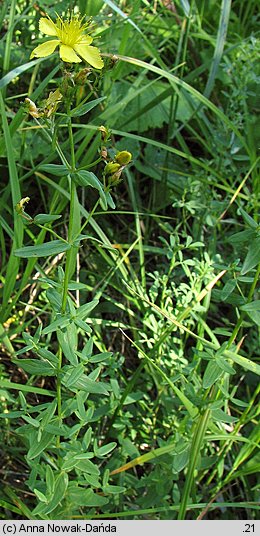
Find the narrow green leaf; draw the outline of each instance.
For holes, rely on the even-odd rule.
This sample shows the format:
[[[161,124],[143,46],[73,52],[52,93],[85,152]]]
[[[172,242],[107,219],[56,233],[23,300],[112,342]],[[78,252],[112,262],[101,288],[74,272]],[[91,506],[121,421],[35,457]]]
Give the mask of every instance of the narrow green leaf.
[[[126,491],[126,488],[122,486],[112,485],[107,484],[106,486],[103,486],[103,489],[104,493],[113,494],[117,494],[122,493]]]
[[[26,63],[12,70],[3,77],[0,81],[0,89],[4,88],[6,86],[13,80],[18,77],[24,72],[30,69],[36,65],[40,62],[44,61],[48,58],[41,58]]]
[[[239,207],[239,212],[242,216],[246,224],[252,229],[256,230],[258,226],[257,222],[248,214],[247,213],[244,209],[240,208]]]
[[[238,419],[227,414],[221,409],[214,409],[216,410],[212,410],[211,415],[212,413],[212,418],[217,421],[228,423],[233,423],[237,421],[238,421]]]
[[[82,116],[84,115],[99,104],[100,103],[106,99],[106,96],[105,96],[103,97],[102,97],[86,103],[75,108],[70,112],[70,116],[75,117]]]
[[[221,298],[223,301],[227,300],[227,299],[233,291],[236,288],[237,284],[236,280],[232,279],[229,279],[225,284],[221,292]]]
[[[59,177],[65,176],[69,174],[70,172],[66,165],[60,164],[44,164],[39,167],[40,172],[41,171],[43,171]]]
[[[6,272],[5,277],[5,283],[3,291],[3,295],[1,313],[1,322],[5,320],[8,313],[7,305],[13,292],[19,268],[20,260],[14,257],[14,250],[22,246],[23,240],[24,226],[21,218],[17,213],[15,209],[16,204],[21,200],[21,194],[14,153],[14,148],[11,137],[6,114],[4,102],[1,92],[0,93],[0,110],[5,143],[9,170],[9,177],[12,199],[14,229],[13,240]]]
[[[33,490],[36,496],[39,500],[40,502],[47,503],[48,501],[46,496],[41,492],[35,488],[33,489],[35,490]]]
[[[86,170],[81,170],[74,173],[73,173],[72,177],[77,184],[84,187],[88,187],[89,186],[98,190],[101,199],[105,207],[106,210],[107,206],[107,202],[105,193],[103,187],[102,183],[99,180],[94,173],[91,172]]]
[[[89,362],[92,363],[106,362],[113,354],[112,352],[105,352],[98,354],[89,358]]]
[[[38,214],[38,215],[34,217],[33,222],[36,224],[40,224],[42,225],[46,223],[51,223],[49,222],[55,221],[61,218],[61,215],[42,214]]]
[[[71,245],[64,241],[60,240],[52,240],[54,241],[44,243],[44,244],[37,246],[27,246],[15,250],[14,254],[18,257],[28,258],[33,257],[46,257],[64,252],[70,249]]]
[[[202,385],[204,389],[207,389],[213,385],[220,377],[223,373],[223,369],[218,366],[215,361],[213,359],[208,362],[203,378],[203,382]]]
[[[50,502],[46,505],[43,504],[36,507],[34,511],[33,510],[34,515],[38,514],[42,514],[46,515],[50,513],[56,508],[63,498],[66,493],[68,485],[68,476],[65,472],[61,472],[55,479],[55,481],[53,497]]]
[[[249,247],[248,252],[242,267],[241,271],[241,275],[244,275],[251,270],[260,263],[260,236],[256,237],[251,243]]]
[[[103,382],[97,382],[92,380],[84,374],[76,383],[76,387],[81,389],[89,393],[97,394],[101,394],[108,395],[110,390],[111,390],[110,386]]]
[[[112,442],[105,445],[102,446],[102,447],[94,449],[94,452],[97,457],[101,457],[105,456],[113,450],[117,445],[117,443],[116,442]]]
[[[215,78],[216,78],[220,62],[223,54],[226,37],[228,26],[229,19],[231,6],[231,0],[222,0],[221,9],[221,13],[216,43],[213,60],[211,64],[211,67],[209,76],[205,90],[204,94],[208,99],[210,95],[214,86]]]
[[[30,461],[36,457],[40,454],[46,449],[53,439],[53,435],[49,433],[45,432],[43,432],[41,438],[42,439],[38,442],[36,438],[37,438],[37,433],[33,435],[33,439],[32,444],[28,452],[27,457]]]
[[[57,334],[59,343],[65,356],[68,360],[71,365],[78,365],[78,361],[76,353],[78,335],[77,334],[77,330],[74,322],[69,322],[63,331],[57,328]]]
[[[260,300],[255,300],[255,301],[248,303],[240,307],[240,309],[247,312],[251,312],[260,311]]]
[[[83,320],[88,317],[90,312],[98,305],[99,301],[98,299],[95,299],[83,305],[78,308],[76,312],[76,317],[79,319]]]
[[[85,333],[90,334],[92,333],[92,331],[90,327],[87,323],[80,319],[76,319],[78,318],[74,319],[75,324],[85,332]]]
[[[71,319],[69,315],[58,315],[58,318],[50,324],[43,329],[42,334],[45,335],[63,328],[67,326],[71,321]]]
[[[236,371],[235,370],[223,357],[217,357],[217,356],[215,357],[216,363],[219,367],[220,368],[225,372],[232,375],[235,374]]]
[[[17,390],[21,390],[21,391],[33,393],[40,394],[47,396],[52,396],[50,397],[56,396],[56,392],[41,388],[30,385],[23,384],[10,382],[11,381],[1,378],[0,379],[0,388],[10,389]]]
[[[84,372],[84,366],[81,364],[78,365],[73,367],[69,367],[69,370],[68,370],[63,378],[62,383],[68,388],[77,386],[76,385],[78,380],[83,376]]]
[[[27,372],[34,375],[53,376],[57,375],[56,374],[56,369],[48,363],[46,362],[35,359],[36,360],[30,359],[13,359],[13,362],[19,367],[20,367]]]
[[[256,232],[250,229],[246,229],[243,231],[241,231],[232,235],[228,237],[227,241],[231,244],[233,245],[241,244],[245,242],[248,243],[257,236]]]
[[[260,375],[260,365],[259,365],[251,360],[226,349],[223,353],[223,355],[232,360],[238,364],[245,369],[255,373],[256,374]]]
[[[91,489],[86,489],[77,485],[73,483],[69,490],[68,498],[73,504],[77,504],[78,506],[95,507],[100,507],[108,503],[108,499],[96,493]]]
[[[52,418],[56,410],[57,405],[57,401],[55,400],[53,400],[50,404],[49,402],[49,406],[47,409],[43,414],[43,418],[42,418],[40,426],[41,426],[41,429],[45,429],[45,428]]]

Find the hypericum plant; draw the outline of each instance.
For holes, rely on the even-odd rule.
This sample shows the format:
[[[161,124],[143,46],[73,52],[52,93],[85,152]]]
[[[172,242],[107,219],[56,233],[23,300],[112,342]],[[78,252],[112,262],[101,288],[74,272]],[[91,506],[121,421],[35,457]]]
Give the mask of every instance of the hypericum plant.
[[[61,60],[70,63],[78,63],[82,61],[81,57],[96,69],[102,69],[104,65],[103,61],[101,58],[98,48],[91,46],[90,45],[94,39],[90,36],[85,34],[85,29],[89,26],[90,21],[83,23],[83,18],[80,19],[78,15],[77,16],[71,15],[65,22],[58,16],[55,24],[50,17],[40,19],[39,24],[40,31],[48,36],[55,36],[57,39],[48,40],[35,48],[31,54],[31,58],[36,57],[46,57],[52,54],[58,46]]]
[[[33,335],[23,332],[23,338],[26,345],[17,352],[14,362],[27,373],[38,376],[55,378],[56,392],[49,391],[52,401],[33,406],[20,394],[21,408],[18,415],[25,423],[16,430],[28,445],[27,461],[32,470],[27,484],[39,502],[31,514],[33,518],[62,518],[81,513],[81,507],[100,507],[108,502],[107,494],[121,492],[123,488],[108,485],[108,471],[105,471],[101,482],[99,464],[90,460],[94,458],[101,459],[117,446],[115,442],[101,446],[93,435],[90,422],[94,421],[95,398],[108,396],[112,385],[99,380],[100,373],[113,355],[107,351],[93,356],[93,342],[88,317],[99,301],[98,297],[79,306],[71,292],[80,289],[80,284],[73,280],[78,250],[84,240],[96,240],[103,246],[108,246],[83,232],[99,204],[105,212],[108,206],[113,209],[115,205],[111,195],[112,188],[120,182],[122,171],[131,161],[132,155],[127,151],[118,152],[112,159],[107,157],[106,145],[109,139],[109,132],[104,125],[100,127],[100,157],[89,168],[103,162],[102,182],[93,172],[83,168],[76,160],[72,120],[86,114],[104,99],[98,98],[89,102],[89,95],[78,103],[78,81],[82,82],[91,71],[66,65],[58,87],[51,92],[40,108],[29,98],[25,98],[25,111],[32,116],[48,141],[56,150],[60,164],[47,164],[40,167],[42,172],[60,177],[60,184],[70,192],[69,224],[66,239],[51,225],[61,218],[60,214],[38,214],[32,217],[25,212],[25,206],[30,200],[29,196],[17,201],[16,211],[27,226],[36,225],[42,230],[41,239],[35,244],[22,247],[15,251],[16,256],[28,259],[63,254],[65,267],[58,266],[57,277],[49,277],[42,271],[41,280],[49,303],[50,321],[43,329],[41,324]],[[31,56],[46,57],[59,45],[61,58],[64,62],[77,63],[82,62],[77,53],[97,70],[103,68],[103,61],[97,48],[89,46],[93,39],[83,33],[89,23],[83,24],[79,16],[72,16],[65,22],[59,16],[55,24],[49,17],[40,19],[40,30],[48,35],[54,36],[58,39],[45,42],[34,49]],[[78,187],[97,189],[98,199],[82,223],[78,198]],[[69,155],[64,152],[59,141],[60,116],[68,129]],[[46,232],[52,239],[44,242]],[[30,353],[32,357],[21,358],[19,356]],[[57,110],[63,108],[57,118]]]

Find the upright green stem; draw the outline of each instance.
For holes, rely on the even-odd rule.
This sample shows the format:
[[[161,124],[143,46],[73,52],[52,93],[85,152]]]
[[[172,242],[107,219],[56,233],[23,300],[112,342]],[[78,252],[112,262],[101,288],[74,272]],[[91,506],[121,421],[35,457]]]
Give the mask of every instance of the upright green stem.
[[[67,294],[68,290],[69,276],[70,269],[71,253],[71,249],[67,251],[66,258],[65,271],[63,287],[62,304],[61,311],[64,315],[66,308]],[[69,244],[72,240],[73,218],[73,210],[76,192],[76,187],[75,183],[71,179],[70,205],[69,223],[68,234],[68,240]]]
[[[188,469],[179,511],[178,518],[180,520],[184,520],[186,512],[190,494],[193,483],[194,477],[194,473],[196,466],[198,458],[207,428],[211,410],[207,408],[198,420],[193,437],[191,447],[191,451]],[[217,388],[215,386],[211,392],[210,401],[214,400],[217,392]]]
[[[15,18],[16,4],[16,0],[11,0],[10,5],[9,21],[8,30],[6,37],[6,43],[3,62],[3,73],[5,74],[9,69],[11,53],[11,49],[13,34],[14,22]],[[4,97],[5,97],[6,89],[5,87],[2,92]]]
[[[65,272],[64,277],[62,298],[61,313],[65,315],[66,307],[69,281],[71,261],[71,255],[72,249],[67,251],[66,257]],[[62,354],[62,349],[59,345],[58,356],[57,385],[56,389],[57,395],[57,408],[60,425],[62,422],[62,407],[61,384]],[[68,243],[72,242],[73,236],[73,228],[74,208],[76,193],[76,186],[74,182],[70,176],[70,203],[69,216],[68,239]],[[73,134],[72,129],[71,120],[70,118],[68,127],[71,152],[71,166],[72,170],[75,170],[75,158],[74,145]],[[59,446],[60,442],[59,436],[57,442],[57,446]]]

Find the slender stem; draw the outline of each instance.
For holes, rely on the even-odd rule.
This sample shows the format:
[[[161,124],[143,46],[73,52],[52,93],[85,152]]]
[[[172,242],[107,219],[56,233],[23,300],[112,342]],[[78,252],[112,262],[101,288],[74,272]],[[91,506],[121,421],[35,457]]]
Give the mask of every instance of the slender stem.
[[[192,442],[191,447],[191,452],[188,470],[186,478],[179,512],[178,516],[178,520],[184,520],[188,504],[191,489],[193,484],[195,468],[204,438],[206,432],[211,410],[208,408],[201,416],[197,423]],[[211,396],[211,401],[215,394],[215,389],[213,389]]]
[[[15,0],[11,0],[10,7],[9,19],[8,30],[6,37],[6,43],[4,56],[3,63],[3,73],[5,74],[9,69],[11,53],[12,40],[13,36],[14,23],[15,19],[16,6],[16,2]],[[6,91],[6,87],[2,89],[3,98],[5,98]]]
[[[97,207],[98,207],[99,201],[99,199],[98,199],[95,204],[93,208],[86,219],[79,232],[80,235],[89,222],[91,218],[95,212]]]
[[[59,344],[58,355],[58,359],[57,382],[56,386],[57,398],[57,410],[59,419],[59,423],[62,424],[62,404],[61,381],[62,357],[62,349]],[[72,249],[67,251],[66,256],[65,273],[64,277],[62,298],[61,313],[64,314],[66,310],[67,297],[70,272],[71,260],[71,255]],[[76,193],[76,186],[70,175],[70,202],[69,217],[68,238],[68,242],[72,242],[73,236],[73,226],[74,212]],[[71,169],[75,171],[75,159],[74,144],[71,120],[68,109],[69,122],[68,126],[71,151]],[[60,439],[58,435],[57,442],[57,448],[60,444]]]
[[[69,137],[71,153],[71,167],[74,172],[76,167],[75,164],[75,153],[73,135],[72,126],[70,114],[70,107],[68,110],[69,121],[68,126]]]
[[[66,308],[67,294],[68,290],[69,276],[70,266],[71,254],[71,250],[68,250],[66,256],[65,273],[63,287],[62,304],[61,311],[64,315]],[[76,191],[76,187],[75,183],[71,179],[71,186],[70,209],[69,219],[68,238],[69,244],[72,240],[73,218],[74,214],[73,213],[74,204]]]
[[[61,386],[61,376],[60,372],[62,367],[62,350],[61,346],[59,346],[58,351],[58,365],[57,382],[56,386],[57,402],[57,411],[59,420],[59,424],[62,424],[62,407]],[[59,447],[60,443],[60,436],[57,436],[56,443],[57,447]]]
[[[35,224],[42,229],[43,229],[51,234],[52,234],[58,239],[64,242],[65,243],[67,243],[67,241],[63,238],[50,228],[45,226],[38,223]]]
[[[239,319],[235,327],[231,336],[228,344],[227,349],[232,345],[240,329],[245,315],[245,311],[242,311]],[[253,296],[255,289],[256,286],[258,282],[260,273],[260,262],[257,268],[255,276],[248,295],[247,303],[251,303],[250,302]]]

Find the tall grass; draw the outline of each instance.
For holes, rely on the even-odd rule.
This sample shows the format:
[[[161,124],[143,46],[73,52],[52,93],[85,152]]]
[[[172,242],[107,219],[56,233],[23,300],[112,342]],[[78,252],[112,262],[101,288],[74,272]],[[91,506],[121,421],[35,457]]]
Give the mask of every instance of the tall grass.
[[[260,268],[258,135],[256,126],[259,43],[256,2],[158,2],[107,1],[70,3],[84,15],[94,16],[94,36],[106,64],[101,75],[96,71],[80,73],[85,83],[79,84],[74,74],[86,65],[61,67],[57,54],[29,62],[30,51],[43,40],[37,26],[41,12],[24,2],[4,4],[2,13],[0,102],[1,112],[1,192],[0,237],[2,254],[0,296],[1,300],[0,333],[2,351],[0,374],[3,472],[0,499],[2,518],[49,519],[123,518],[128,519],[255,519],[259,510],[257,473],[259,466],[259,330],[260,318],[258,289]],[[43,111],[58,86],[64,98],[47,120],[30,116],[23,100],[28,96]],[[115,165],[121,150],[134,155],[119,179],[108,173],[107,163]],[[53,17],[66,14],[67,2],[43,2],[41,9]]]

